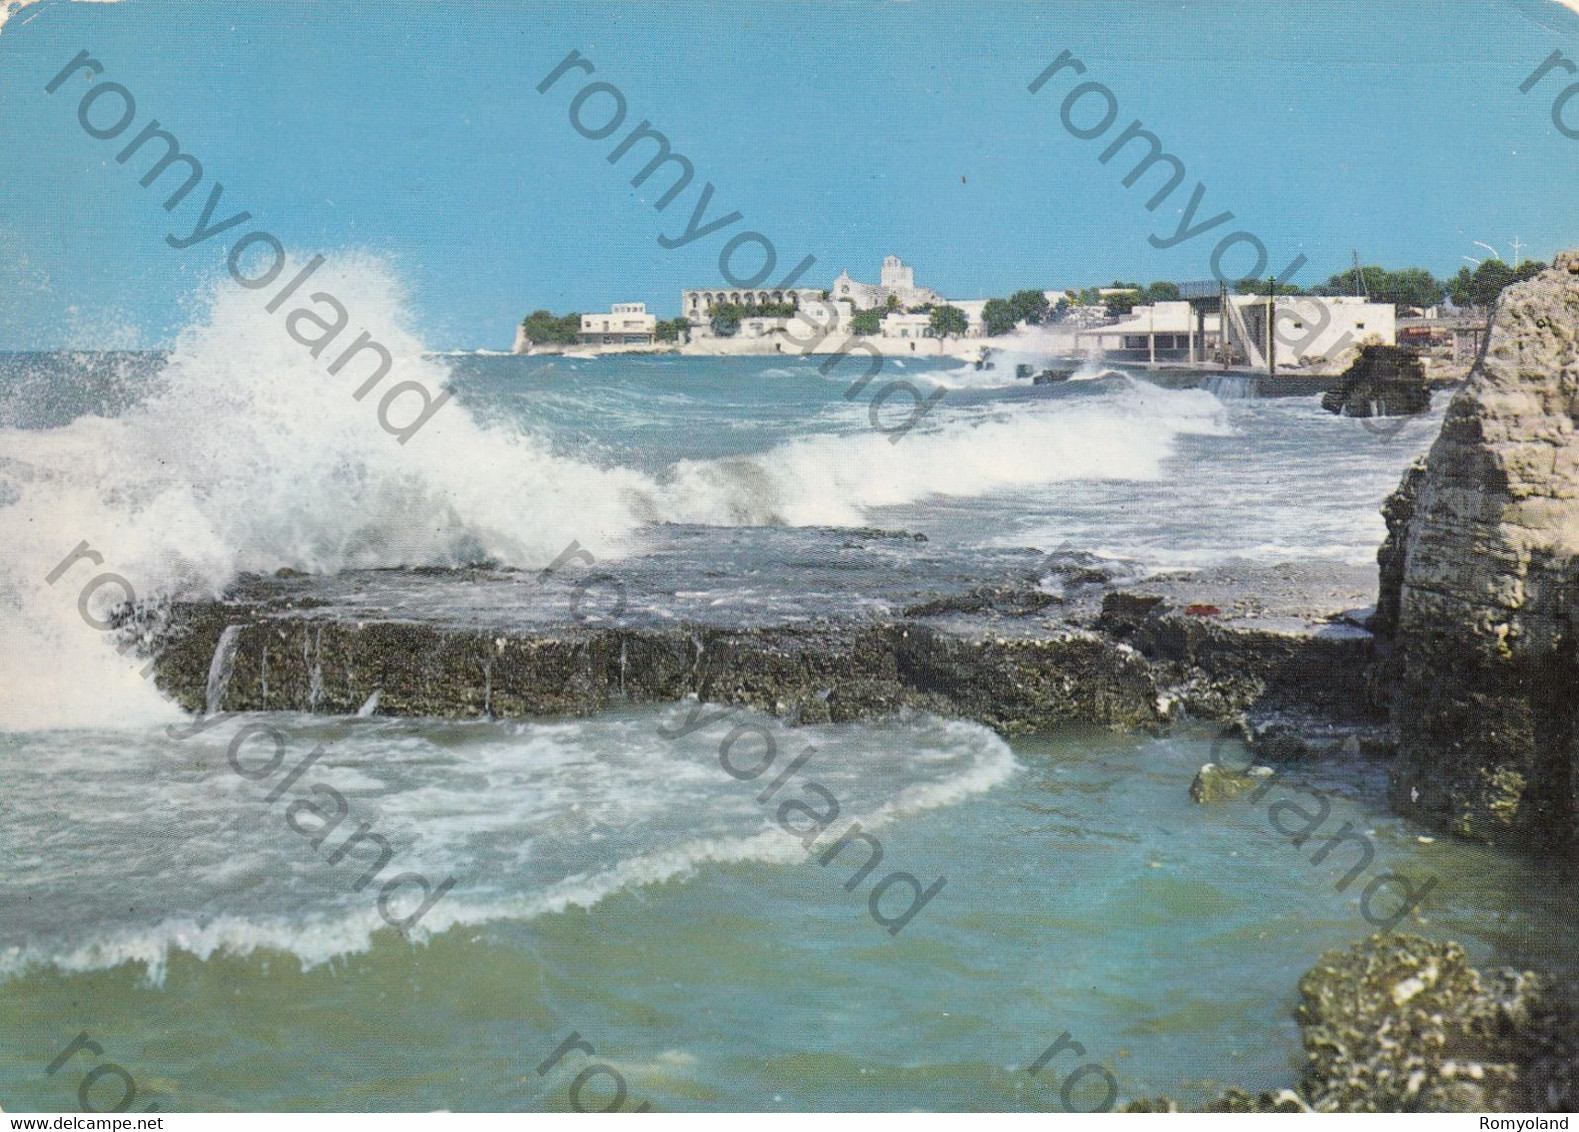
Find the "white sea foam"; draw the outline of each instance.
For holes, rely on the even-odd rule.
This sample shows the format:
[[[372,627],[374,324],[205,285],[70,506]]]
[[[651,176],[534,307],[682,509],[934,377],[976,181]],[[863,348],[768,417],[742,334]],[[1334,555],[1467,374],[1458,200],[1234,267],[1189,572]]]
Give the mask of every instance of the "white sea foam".
[[[603,561],[619,555],[643,524],[661,520],[729,525],[863,524],[871,508],[943,495],[968,496],[1084,478],[1153,478],[1179,435],[1223,431],[1220,403],[1202,393],[1164,391],[1134,382],[1110,396],[1039,401],[987,411],[940,406],[898,444],[861,422],[808,433],[754,456],[678,462],[658,475],[572,458],[499,413],[483,421],[457,400],[447,404],[404,446],[380,425],[380,399],[399,382],[416,381],[435,394],[449,386],[450,370],[410,329],[401,288],[382,262],[350,253],[331,260],[312,280],[351,311],[345,342],[365,327],[396,356],[393,371],[365,401],[350,396],[371,366],[364,356],[337,377],[325,371],[339,344],[318,359],[285,331],[294,302],[269,315],[265,293],[246,291],[227,278],[215,285],[205,314],[181,335],[148,396],[117,417],[82,416],[59,429],[0,429],[0,596],[10,628],[0,659],[0,729],[136,725],[171,712],[139,673],[140,662],[115,655],[107,634],[85,625],[76,607],[83,585],[101,571],[123,576],[139,599],[216,594],[237,573],[495,562],[525,568],[546,565],[574,539]],[[44,579],[80,541],[104,557],[102,566],[80,560],[50,586]],[[126,596],[121,585],[106,583],[88,604],[98,618]],[[896,395],[879,420],[887,428],[903,420],[911,401]],[[412,419],[416,400],[409,393],[389,411],[398,423]],[[865,415],[865,402],[839,408]]]
[[[808,744],[819,751],[783,789],[782,798],[797,797],[801,780],[821,782],[841,803],[841,813],[819,844],[827,845],[853,821],[875,831],[915,814],[957,803],[1007,780],[1017,765],[1006,742],[980,725],[911,714],[880,725],[789,728],[770,718],[738,714],[673,741],[662,738],[658,725],[677,731],[689,710],[672,708],[628,717],[568,723],[426,725],[408,722],[306,723],[313,735],[295,734],[302,717],[270,717],[304,753],[322,735],[343,728],[298,794],[314,781],[331,782],[353,800],[353,814],[376,808],[378,829],[401,847],[395,870],[461,878],[409,934],[417,944],[457,926],[528,920],[574,908],[590,908],[624,891],[687,878],[710,866],[753,862],[793,866],[808,858],[800,837],[778,827],[771,808],[755,802],[760,783],[735,781],[718,766],[718,742],[737,721],[753,720],[775,737],[782,766]],[[230,727],[173,746],[159,731],[134,741],[100,736],[79,750],[64,736],[45,741],[42,753],[57,766],[47,772],[30,753],[7,773],[26,826],[35,802],[51,796],[61,770],[85,784],[60,817],[77,825],[71,844],[30,866],[36,889],[60,912],[20,926],[22,939],[0,953],[0,979],[47,968],[78,973],[135,964],[160,982],[177,951],[202,959],[267,952],[291,954],[307,968],[368,950],[386,925],[374,906],[377,884],[359,894],[348,890],[354,869],[332,866],[305,841],[282,830],[283,801],[271,809],[259,801],[265,784],[245,781],[223,767]],[[149,829],[145,805],[104,772],[110,766],[150,785],[190,823]],[[129,891],[158,918],[140,926],[123,923],[124,903],[113,892]],[[38,835],[22,827],[0,832],[10,851]],[[120,844],[117,860],[106,862],[94,847],[109,840]],[[447,728],[440,742],[426,728]]]
[[[77,594],[97,571],[84,560],[50,586],[43,579],[84,539],[141,596],[214,593],[238,572],[290,568],[313,572],[406,564],[460,564],[485,558],[527,566],[545,564],[574,538],[606,557],[639,525],[650,483],[636,472],[599,467],[554,455],[547,444],[512,427],[480,425],[460,404],[448,403],[404,446],[379,425],[382,392],[402,381],[418,381],[435,395],[449,384],[449,370],[406,328],[400,288],[378,262],[352,254],[323,267],[313,282],[339,299],[353,315],[346,342],[365,327],[396,356],[392,374],[363,402],[350,396],[370,363],[361,358],[337,378],[284,330],[292,303],[273,316],[263,310],[266,297],[224,280],[215,287],[207,316],[181,334],[152,395],[118,418],[80,417],[63,429],[0,431],[0,546],[0,592],[12,627],[0,660],[0,725],[14,729],[143,721],[163,710],[158,697],[77,613]],[[413,394],[390,406],[390,418],[403,424],[417,411]],[[126,595],[107,584],[92,607],[98,615]]]
[[[668,470],[662,507],[667,518],[721,524],[860,524],[870,508],[920,501],[931,496],[976,496],[1009,489],[1081,479],[1154,480],[1181,435],[1228,435],[1221,404],[1201,391],[1170,391],[1137,382],[1107,396],[993,406],[976,411],[951,410],[893,443],[887,435],[867,429],[852,435],[815,435],[795,439],[759,456],[707,461],[683,461]]]

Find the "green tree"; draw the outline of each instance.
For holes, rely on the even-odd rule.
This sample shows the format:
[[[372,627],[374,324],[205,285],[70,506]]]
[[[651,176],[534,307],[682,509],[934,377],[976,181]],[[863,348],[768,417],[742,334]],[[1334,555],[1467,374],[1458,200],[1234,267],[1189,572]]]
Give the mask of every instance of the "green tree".
[[[1047,320],[1049,313],[1049,305],[1044,293],[1040,290],[1024,289],[1013,293],[1007,301],[1016,322],[1022,322],[1032,325],[1037,325]]]
[[[1237,281],[1234,285],[1234,293],[1241,295],[1259,295],[1264,296],[1268,294],[1269,280],[1256,278],[1246,278]],[[1287,283],[1274,283],[1277,295],[1297,295],[1305,293],[1301,288],[1296,285]]]
[[[548,311],[539,309],[523,319],[522,326],[526,337],[535,344],[555,344],[568,345],[577,343],[580,329],[580,313],[572,313],[557,317]]]
[[[1143,298],[1145,303],[1152,304],[1160,302],[1176,301],[1180,300],[1180,291],[1176,284],[1168,281],[1155,281],[1143,290]]]
[[[934,307],[931,313],[930,320],[931,329],[940,338],[964,336],[969,328],[969,319],[963,310],[949,305]]]
[[[885,304],[887,312],[892,312],[900,310],[902,303],[898,296],[893,294],[888,294]]]
[[[680,337],[689,327],[689,323],[687,319],[680,317],[670,320],[659,320],[656,324],[655,330],[657,341],[678,341]]]
[[[1413,267],[1390,271],[1377,265],[1368,265],[1360,268],[1357,274],[1353,269],[1334,274],[1322,285],[1313,290],[1317,293],[1331,295],[1353,295],[1358,291],[1376,302],[1389,302],[1403,306],[1429,307],[1441,301],[1448,287],[1425,269]]]
[[[870,336],[879,334],[881,330],[881,322],[884,312],[874,309],[854,312],[850,324],[851,332],[856,335]]]
[[[1105,297],[1100,300],[1107,308],[1110,314],[1121,317],[1129,315],[1133,310],[1135,306],[1142,302],[1143,296],[1137,291],[1122,291]]]
[[[1020,321],[1016,316],[1012,299],[1008,301],[996,298],[987,301],[984,305],[982,313],[984,332],[989,336],[995,337],[1010,333]]]
[[[754,317],[779,317],[786,318],[793,317],[796,309],[794,305],[788,302],[774,303],[770,302],[755,304],[716,303],[707,308],[711,317],[724,316],[738,320]]]
[[[1447,285],[1448,292],[1454,303],[1460,306],[1487,306],[1494,302],[1504,287],[1530,278],[1544,270],[1546,265],[1539,261],[1526,260],[1515,269],[1499,259],[1490,259],[1481,262],[1472,272],[1467,268],[1461,268],[1456,276]]]

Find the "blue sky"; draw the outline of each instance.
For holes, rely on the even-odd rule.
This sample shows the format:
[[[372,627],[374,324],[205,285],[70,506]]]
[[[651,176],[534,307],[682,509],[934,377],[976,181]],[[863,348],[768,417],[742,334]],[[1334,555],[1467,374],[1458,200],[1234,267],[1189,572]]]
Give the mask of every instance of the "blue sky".
[[[681,288],[719,283],[718,251],[732,234],[756,229],[775,243],[779,276],[809,253],[819,260],[803,282],[824,287],[843,267],[867,280],[890,251],[915,264],[918,281],[959,299],[1122,279],[1206,279],[1216,238],[1241,227],[1265,242],[1275,271],[1302,252],[1312,263],[1297,279],[1309,284],[1361,258],[1451,274],[1482,241],[1542,258],[1579,241],[1573,204],[1579,145],[1553,127],[1551,100],[1575,79],[1555,73],[1526,95],[1517,86],[1556,47],[1579,59],[1579,18],[1550,0],[1190,0],[1069,0],[1057,3],[826,2],[720,3],[233,3],[216,0],[126,0],[112,5],[46,0],[15,15],[0,40],[0,349],[166,343],[193,317],[194,297],[225,270],[226,236],[178,252],[164,236],[189,233],[215,178],[224,184],[221,216],[245,207],[261,226],[302,255],[359,247],[388,258],[409,289],[415,323],[431,348],[508,347],[515,323],[530,309],[603,310],[612,301],[645,301],[662,316],[677,314]],[[205,165],[206,179],[173,214],[160,207],[166,191],[137,185],[146,161],[117,164],[113,155],[153,116]],[[136,97],[136,118],[118,142],[91,139],[76,121],[85,74],[47,95],[43,86],[83,47]],[[1135,117],[1187,165],[1187,181],[1154,213],[1144,207],[1156,180],[1124,188],[1125,159],[1102,165],[1097,154]],[[638,161],[610,166],[607,152],[644,117],[695,163],[696,181],[663,213],[654,209],[668,176],[631,188]],[[586,140],[571,127],[567,106],[585,82],[612,81],[628,100],[627,124],[606,141]],[[1059,109],[1074,82],[1105,82],[1119,103],[1118,124],[1099,142],[1071,137]],[[1199,218],[1232,209],[1235,221],[1167,250],[1147,238],[1172,233],[1197,181],[1205,186]],[[744,220],[675,250],[656,240],[682,232],[704,181],[716,186],[707,220],[738,209]],[[1064,71],[1033,96],[1026,84],[1066,47],[1087,64],[1084,76]],[[597,65],[540,95],[535,86],[573,48]]]

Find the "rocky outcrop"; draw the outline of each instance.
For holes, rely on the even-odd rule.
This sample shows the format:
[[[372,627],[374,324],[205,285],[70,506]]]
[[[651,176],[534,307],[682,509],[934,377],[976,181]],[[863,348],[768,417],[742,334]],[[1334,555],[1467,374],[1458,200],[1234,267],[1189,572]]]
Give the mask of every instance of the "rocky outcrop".
[[[1342,715],[1364,704],[1363,674],[1372,658],[1371,634],[1335,618],[1356,599],[1349,575],[1296,566],[1119,583],[1084,559],[1042,570],[1035,580],[999,576],[987,584],[962,571],[949,589],[905,593],[875,614],[852,602],[846,612],[796,620],[770,599],[764,612],[707,621],[708,604],[677,605],[668,573],[649,577],[650,563],[632,560],[619,584],[632,610],[606,624],[566,618],[557,598],[541,618],[528,610],[550,584],[533,574],[489,568],[348,572],[323,579],[297,575],[242,578],[223,600],[176,604],[154,640],[157,682],[187,710],[357,712],[375,694],[382,714],[446,717],[591,715],[621,702],[671,702],[685,697],[750,706],[802,723],[871,719],[906,707],[980,721],[1007,735],[1084,722],[1127,728],[1156,725],[1183,711],[1199,718],[1234,718],[1250,709],[1317,702]],[[932,552],[884,544],[883,574],[891,577],[892,555]]]
[[[1341,385],[1323,395],[1321,404],[1327,411],[1349,417],[1396,416],[1423,413],[1430,407],[1431,391],[1422,362],[1415,352],[1403,347],[1380,345],[1363,346],[1353,364],[1340,378]]]
[[[1234,799],[1266,785],[1274,773],[1271,768],[1263,766],[1252,766],[1242,772],[1233,770],[1214,763],[1206,763],[1199,769],[1189,788],[1190,797],[1198,804],[1211,804]]]
[[[1574,1058],[1577,1054],[1571,1017],[1547,981],[1534,973],[1504,970],[1485,976],[1470,967],[1461,946],[1406,936],[1376,935],[1344,952],[1328,952],[1301,981],[1298,1017],[1308,1058],[1303,1091],[1316,1111],[1379,1112],[1569,1111],[1575,1100]]]
[[[1482,360],[1451,404],[1423,468],[1410,471],[1388,506],[1389,537],[1381,552],[1381,592],[1374,629],[1392,636],[1393,655],[1383,663],[1400,754],[1392,777],[1391,800],[1398,811],[1477,839],[1551,852],[1575,845],[1579,762],[1575,746],[1579,685],[1575,654],[1579,552],[1579,253],[1567,252],[1542,274],[1503,291]]]
[[[1298,1093],[1286,1089],[1254,1095],[1230,1088],[1201,1112],[1567,1112],[1579,1101],[1579,1034],[1571,1008],[1550,981],[1536,973],[1505,970],[1486,975],[1471,968],[1459,944],[1391,934],[1372,936],[1349,949],[1327,952],[1300,982],[1298,1016],[1307,1063]],[[1165,1097],[1132,1102],[1127,1112],[1178,1112],[1177,1102]]]

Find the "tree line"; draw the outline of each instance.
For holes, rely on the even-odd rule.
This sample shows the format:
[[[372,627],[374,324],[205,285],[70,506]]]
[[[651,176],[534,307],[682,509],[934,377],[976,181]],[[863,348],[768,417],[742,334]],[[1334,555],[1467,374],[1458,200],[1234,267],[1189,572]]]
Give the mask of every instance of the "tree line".
[[[1324,282],[1307,288],[1260,279],[1242,279],[1232,287],[1236,294],[1266,295],[1274,285],[1278,295],[1340,296],[1362,295],[1374,302],[1394,304],[1399,307],[1429,308],[1450,299],[1456,307],[1485,307],[1494,302],[1504,287],[1531,277],[1546,269],[1546,263],[1527,259],[1515,267],[1497,258],[1480,262],[1473,270],[1465,266],[1449,279],[1438,279],[1427,268],[1409,267],[1394,271],[1375,264],[1335,273]],[[1115,281],[1113,288],[1128,288],[1127,292],[1100,297],[1094,288],[1079,293],[1082,301],[1105,304],[1112,314],[1126,315],[1136,306],[1179,298],[1177,285],[1167,282],[1155,282],[1147,286]]]
[[[1309,288],[1257,279],[1242,279],[1232,287],[1236,294],[1266,295],[1271,285],[1279,295],[1337,296],[1362,294],[1374,302],[1390,302],[1400,307],[1430,308],[1450,299],[1456,307],[1491,306],[1505,286],[1531,278],[1546,268],[1546,263],[1528,259],[1515,266],[1495,258],[1482,261],[1473,270],[1463,266],[1451,278],[1439,279],[1425,268],[1409,267],[1394,271],[1374,264],[1337,273]],[[1144,285],[1116,280],[1107,288],[1089,287],[1073,291],[1054,308],[1041,290],[1025,289],[985,302],[982,314],[984,334],[994,337],[1006,335],[1022,324],[1033,326],[1061,321],[1070,306],[1105,306],[1111,315],[1126,316],[1137,306],[1180,299],[1179,286],[1167,280]],[[522,320],[524,335],[534,343],[572,345],[578,343],[580,313],[558,315],[539,309]],[[750,306],[723,304],[709,309],[714,333],[731,337],[744,317],[791,317],[795,307],[785,303]],[[937,337],[962,336],[968,331],[968,316],[958,307],[926,305],[909,309],[911,313],[929,313],[929,327]],[[902,308],[898,298],[890,295],[887,307],[854,312],[850,329],[855,335],[879,335],[883,317]],[[656,335],[659,341],[676,341],[689,324],[684,317],[656,322]]]

